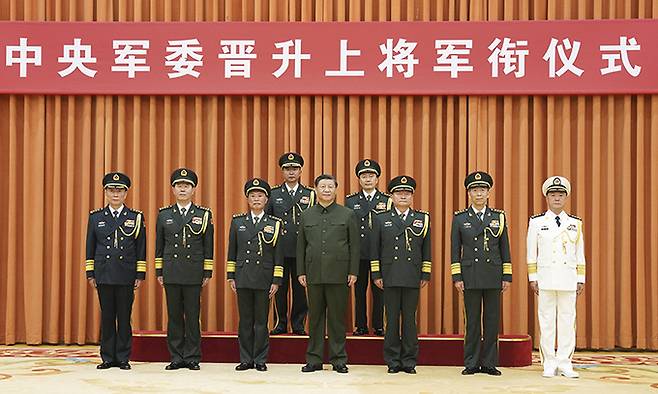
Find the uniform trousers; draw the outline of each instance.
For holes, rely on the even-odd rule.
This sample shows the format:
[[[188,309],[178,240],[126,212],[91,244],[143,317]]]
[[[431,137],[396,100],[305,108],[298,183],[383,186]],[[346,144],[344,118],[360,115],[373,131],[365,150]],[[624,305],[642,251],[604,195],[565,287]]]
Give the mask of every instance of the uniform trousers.
[[[349,292],[346,284],[308,284],[309,320],[309,337],[306,360],[310,364],[322,364],[324,352],[325,323],[328,329],[329,355],[331,365],[347,364],[347,354],[345,350],[346,335],[345,324],[345,314]]]
[[[131,318],[131,314],[134,298],[134,285],[115,285],[97,284],[97,290],[101,311],[101,340],[100,351],[103,362],[120,363],[129,361],[131,350],[132,337]]]
[[[237,296],[239,315],[238,340],[239,338],[240,360],[241,363],[251,363],[262,364],[266,363],[269,347],[268,317],[269,307],[269,290],[237,288]]]
[[[199,363],[201,359],[200,303],[201,289],[201,285],[189,285],[165,284],[165,290],[167,302],[168,320],[167,342],[172,362],[179,363]]]
[[[538,317],[540,328],[540,348],[542,357],[542,361],[545,368],[571,368],[571,358],[575,349],[576,337],[575,339],[576,321],[576,300],[577,296],[576,291],[566,291],[544,290],[540,289],[538,297]],[[556,333],[557,328],[557,352],[555,347]]]
[[[466,322],[466,330],[464,342],[464,363],[465,367],[470,368],[486,367],[491,368],[496,367],[498,362],[498,334],[500,318],[500,305],[501,289],[464,289],[464,302]]]
[[[416,321],[416,314],[419,297],[419,288],[393,287],[385,287],[383,291],[386,310],[386,321],[387,323],[384,341],[384,360],[389,367],[399,367],[408,368],[415,367],[418,353],[418,337]],[[402,332],[400,332],[400,318],[402,318]]]
[[[298,282],[297,275],[296,257],[286,257],[283,264],[284,268],[282,284],[275,295],[276,307],[276,320],[275,328],[282,328],[287,330],[288,316],[288,289],[291,283],[292,291],[292,305],[290,314],[291,326],[294,331],[301,331],[305,330],[305,321],[308,309],[306,295],[304,287]]]
[[[383,329],[383,299],[382,290],[375,285],[372,280],[369,280],[371,274],[370,269],[370,260],[360,260],[358,279],[354,287],[355,303],[355,324],[357,328],[368,328],[367,309],[367,302],[366,304],[368,284],[370,284],[372,295],[372,300],[371,327],[375,329]]]

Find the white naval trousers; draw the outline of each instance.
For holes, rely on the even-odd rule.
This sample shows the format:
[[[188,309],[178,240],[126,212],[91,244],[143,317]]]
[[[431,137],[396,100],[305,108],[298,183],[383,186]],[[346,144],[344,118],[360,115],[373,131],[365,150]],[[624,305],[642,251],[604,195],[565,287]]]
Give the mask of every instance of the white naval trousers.
[[[571,368],[571,358],[575,349],[576,339],[576,291],[567,291],[545,290],[540,289],[538,297],[538,317],[540,328],[540,349],[544,368]],[[557,334],[557,352],[555,346],[556,336]]]

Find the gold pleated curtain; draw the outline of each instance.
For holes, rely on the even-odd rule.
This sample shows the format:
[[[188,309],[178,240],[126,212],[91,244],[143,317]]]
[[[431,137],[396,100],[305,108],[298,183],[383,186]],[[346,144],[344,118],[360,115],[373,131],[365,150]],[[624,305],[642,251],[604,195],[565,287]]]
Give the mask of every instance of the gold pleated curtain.
[[[213,208],[216,232],[216,262],[214,278],[202,294],[202,329],[234,332],[238,324],[236,300],[224,279],[228,225],[233,213],[247,210],[241,187],[249,176],[260,176],[279,184],[278,155],[287,150],[299,151],[307,160],[302,179],[307,185],[322,171],[336,174],[342,195],[358,190],[358,182],[352,171],[359,158],[374,158],[382,164],[381,188],[393,175],[410,174],[419,181],[414,206],[432,214],[433,277],[429,287],[422,289],[418,317],[421,334],[463,333],[462,301],[452,286],[450,276],[449,230],[453,211],[465,208],[467,200],[462,181],[467,172],[477,169],[489,171],[495,179],[490,205],[508,211],[515,282],[502,299],[502,333],[528,333],[537,339],[536,300],[528,288],[524,244],[529,216],[547,209],[540,188],[545,177],[558,173],[571,179],[573,190],[567,209],[584,219],[587,266],[586,292],[578,298],[577,346],[597,349],[619,347],[658,348],[658,109],[658,96],[482,97],[314,96],[291,97],[21,96],[0,96],[0,171],[5,185],[0,212],[0,343],[97,343],[100,329],[97,296],[84,279],[84,243],[88,211],[104,205],[101,178],[106,171],[121,170],[133,177],[128,206],[143,210],[147,219],[149,271],[145,285],[137,291],[133,314],[133,329],[165,330],[166,312],[162,290],[154,278],[154,225],[159,207],[174,202],[168,182],[171,170],[183,165],[194,168],[201,178],[195,202]],[[69,21],[429,21],[657,18],[658,1],[646,0],[511,0],[307,1],[98,0],[0,0],[0,20]]]

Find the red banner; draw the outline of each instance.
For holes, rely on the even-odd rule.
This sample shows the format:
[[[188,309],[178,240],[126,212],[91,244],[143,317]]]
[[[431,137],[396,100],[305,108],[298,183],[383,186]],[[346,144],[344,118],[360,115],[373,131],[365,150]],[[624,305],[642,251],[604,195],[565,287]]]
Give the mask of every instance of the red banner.
[[[442,22],[267,23],[255,22],[149,23],[1,22],[0,48],[4,49],[5,61],[0,73],[0,93],[32,94],[193,95],[469,95],[658,94],[658,49],[653,41],[658,35],[658,20]]]

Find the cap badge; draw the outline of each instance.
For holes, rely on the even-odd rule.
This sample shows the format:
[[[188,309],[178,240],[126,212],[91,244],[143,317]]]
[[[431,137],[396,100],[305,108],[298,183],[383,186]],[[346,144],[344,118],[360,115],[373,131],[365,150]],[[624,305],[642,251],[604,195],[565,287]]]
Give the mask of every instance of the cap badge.
[[[365,160],[364,162],[364,166],[368,167],[370,166],[370,162],[369,160]]]
[[[561,183],[561,179],[559,177],[555,177],[557,178],[554,178],[553,183],[555,185],[560,185]]]
[[[253,182],[254,187],[255,186],[258,186],[259,184],[259,182],[256,178]]]
[[[406,184],[407,183],[407,179],[406,177],[402,177],[400,181],[402,184]]]
[[[481,180],[482,176],[480,173],[476,173],[475,175],[475,179],[477,180]]]
[[[184,169],[180,171],[180,175],[183,176],[187,176],[188,174],[188,172]]]
[[[288,155],[288,160],[292,160],[294,159],[294,155],[292,153]]]
[[[113,179],[113,180],[118,181],[120,178],[121,177],[117,174],[114,174]]]

